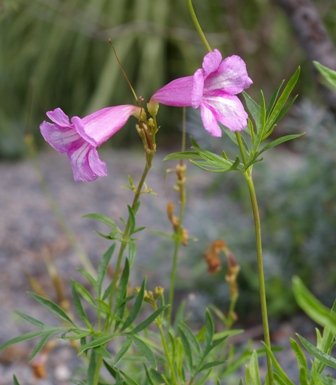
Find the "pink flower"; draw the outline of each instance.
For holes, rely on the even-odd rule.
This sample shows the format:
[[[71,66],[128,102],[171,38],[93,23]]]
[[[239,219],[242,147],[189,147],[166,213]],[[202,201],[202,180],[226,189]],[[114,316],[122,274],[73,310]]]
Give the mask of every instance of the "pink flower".
[[[140,116],[141,108],[131,105],[123,105],[119,106],[109,107],[97,111],[83,118],[73,117],[70,122],[68,117],[60,108],[47,112],[47,115],[53,123],[44,121],[39,127],[44,138],[54,149],[60,153],[67,153],[73,172],[75,181],[83,181],[87,182],[95,180],[100,176],[107,176],[107,171],[106,164],[100,160],[96,147],[98,147],[111,137],[123,127],[131,115]]]
[[[244,129],[247,125],[247,115],[242,104],[236,95],[241,92],[252,84],[252,80],[248,76],[245,63],[239,56],[230,56],[223,60],[221,54],[218,50],[214,50],[206,55],[203,60],[202,69],[198,69],[193,76],[182,77],[172,81],[157,91],[150,100],[150,104],[159,103],[171,106],[200,108],[202,121],[205,128],[212,136],[220,137],[222,133],[217,121],[221,123],[232,131],[239,131]]]

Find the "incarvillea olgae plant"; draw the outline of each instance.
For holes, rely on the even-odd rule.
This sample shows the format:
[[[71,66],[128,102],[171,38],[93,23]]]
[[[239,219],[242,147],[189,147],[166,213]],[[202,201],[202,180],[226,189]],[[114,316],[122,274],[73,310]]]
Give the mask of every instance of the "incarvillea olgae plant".
[[[297,98],[291,95],[299,76],[299,67],[289,81],[280,83],[267,102],[262,91],[257,102],[244,91],[252,85],[244,60],[235,54],[224,59],[217,49],[212,50],[198,22],[190,0],[187,1],[191,16],[207,51],[201,67],[192,75],[176,79],[156,91],[147,103],[129,86],[135,98],[135,104],[106,107],[82,118],[75,116],[70,119],[59,107],[46,113],[50,121],[44,121],[40,126],[41,135],[58,152],[67,154],[72,168],[75,181],[91,182],[108,174],[106,164],[100,159],[97,148],[120,130],[131,117],[135,118],[135,125],[144,149],[144,169],[137,182],[128,177],[129,187],[134,194],[133,202],[127,205],[127,218],[121,221],[121,225],[103,214],[88,214],[84,216],[104,223],[110,228],[107,234],[98,233],[112,243],[102,257],[96,271],[89,263],[80,271],[87,283],[86,287],[75,281],[71,282],[73,312],[35,293],[30,293],[31,297],[55,316],[60,322],[60,326],[49,326],[39,320],[21,312],[16,313],[38,329],[16,337],[3,344],[1,350],[21,341],[40,338],[29,356],[32,362],[38,363],[48,344],[58,338],[69,341],[82,359],[82,371],[72,379],[73,384],[88,385],[108,384],[129,385],[161,384],[180,385],[225,384],[234,377],[237,384],[255,385],[294,384],[277,360],[277,349],[271,343],[268,321],[262,249],[261,226],[255,186],[253,179],[253,169],[262,159],[263,153],[283,143],[297,138],[304,134],[282,135],[278,131],[275,140],[270,139],[273,131]],[[201,170],[214,173],[238,172],[246,182],[250,197],[255,227],[256,256],[258,268],[261,314],[263,329],[263,348],[256,351],[249,345],[236,349],[229,338],[243,331],[233,329],[236,318],[235,307],[239,293],[237,279],[240,267],[231,250],[222,240],[215,240],[204,254],[210,273],[217,272],[220,263],[219,255],[223,251],[227,259],[227,272],[225,278],[229,288],[229,308],[224,312],[214,306],[205,309],[205,324],[196,329],[190,325],[183,304],[178,309],[174,309],[174,293],[180,246],[188,244],[188,233],[182,224],[186,203],[185,187],[187,162],[191,162]],[[177,107],[199,109],[204,129],[219,140],[232,141],[237,149],[237,156],[229,157],[224,150],[219,154],[208,151],[193,139],[191,149],[185,149],[185,133],[183,133],[182,150],[167,156],[165,160],[175,161],[176,185],[180,203],[179,212],[175,217],[173,204],[169,202],[167,211],[173,230],[170,236],[172,247],[172,263],[169,288],[157,287],[148,289],[144,278],[140,287],[130,290],[130,274],[136,255],[138,233],[144,231],[144,227],[138,227],[136,219],[142,195],[153,191],[145,183],[156,153],[156,137],[160,128],[158,121],[160,104]],[[290,341],[298,366],[298,384],[336,384],[329,368],[336,369],[336,360],[331,354],[336,332],[336,307],[328,310],[311,294],[298,277],[293,277],[293,289],[297,304],[322,328],[316,329],[316,345],[299,335]],[[336,73],[327,68],[315,63],[327,83],[336,88]],[[266,356],[267,372],[259,370],[260,356]],[[314,358],[307,363],[307,353]],[[14,383],[19,384],[20,379],[14,377]],[[237,97],[242,95],[245,104]]]

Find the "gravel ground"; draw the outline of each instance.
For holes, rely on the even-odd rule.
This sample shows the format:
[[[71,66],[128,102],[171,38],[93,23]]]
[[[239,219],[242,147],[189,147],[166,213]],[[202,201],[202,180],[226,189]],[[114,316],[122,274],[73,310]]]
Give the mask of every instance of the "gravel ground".
[[[82,265],[54,215],[47,197],[42,191],[38,173],[29,160],[15,163],[0,163],[0,265],[1,269],[0,290],[0,325],[0,344],[21,333],[32,330],[28,324],[18,319],[13,310],[20,310],[52,324],[56,322],[25,294],[30,288],[28,277],[33,277],[51,298],[55,298],[53,288],[46,268],[45,257],[50,254],[65,283],[72,278],[79,280],[80,276],[76,269]],[[132,201],[132,192],[119,187],[127,183],[127,176],[132,175],[135,182],[139,178],[143,165],[143,157],[142,153],[117,151],[100,153],[108,165],[109,177],[100,179],[92,183],[75,183],[72,178],[72,173],[66,157],[51,151],[39,155],[39,161],[47,186],[63,217],[94,265],[98,263],[100,257],[110,244],[97,235],[93,230],[106,231],[105,226],[81,216],[86,213],[98,212],[117,218],[126,215],[126,204]],[[186,215],[185,222],[190,234],[199,238],[214,239],[219,236],[217,227],[203,226],[207,219],[211,219],[215,224],[222,216],[218,200],[205,198],[207,190],[212,183],[213,175],[205,173],[199,179],[200,171],[190,166],[187,175],[193,190],[189,193],[188,206],[192,208]],[[161,162],[164,154],[157,154],[152,171],[148,179],[148,186],[158,193],[157,197],[144,195],[137,223],[152,229],[170,232],[170,225],[166,217],[166,205],[176,194],[171,188],[174,183],[174,176],[168,176],[168,190],[164,186],[166,167],[173,167],[172,163],[168,164]],[[135,265],[133,283],[138,284],[146,274],[150,284],[159,283],[164,286],[168,283],[166,273],[170,267],[170,259],[165,247],[159,246],[154,235],[141,235],[139,246],[139,256]],[[37,383],[28,362],[32,344],[27,342],[16,345],[0,355],[0,385],[12,385],[12,375],[16,374],[22,385]],[[51,352],[47,363],[48,377],[37,382],[41,385],[67,384],[78,359],[71,349],[66,345],[60,345]],[[278,342],[288,341],[288,337],[294,335],[293,322],[279,326],[273,337]],[[288,368],[295,367],[295,360],[292,353],[288,352],[282,358]],[[259,334],[255,336],[251,332],[243,338],[253,337],[261,338]],[[155,264],[149,257],[153,252],[156,256]],[[220,197],[222,205],[225,198]]]

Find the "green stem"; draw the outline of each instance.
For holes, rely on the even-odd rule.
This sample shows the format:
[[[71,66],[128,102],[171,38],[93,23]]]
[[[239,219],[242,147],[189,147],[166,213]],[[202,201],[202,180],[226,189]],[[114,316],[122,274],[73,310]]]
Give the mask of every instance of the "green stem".
[[[187,0],[189,11],[195,27],[203,43],[208,51],[211,52],[212,50],[207,40],[199,23],[195,12],[192,4],[192,0]]]
[[[99,355],[96,355],[96,359],[95,370],[94,374],[93,383],[92,385],[98,385],[99,383],[101,369],[103,361],[103,357],[101,354],[97,354]],[[91,353],[94,354],[94,352]]]
[[[176,234],[174,250],[173,257],[173,261],[171,273],[169,293],[169,298],[168,302],[170,306],[168,310],[167,322],[170,326],[172,317],[175,288],[177,267],[179,250],[182,242],[183,242],[183,226],[182,226],[186,200],[185,182],[184,178],[185,166],[183,160],[181,160],[178,167],[180,168],[180,179],[182,176],[182,180],[180,180],[178,175],[178,184],[180,196],[180,206],[178,222],[178,228]],[[185,151],[186,143],[186,108],[183,108],[183,122],[182,139],[181,152]]]
[[[119,252],[116,265],[115,270],[113,277],[109,299],[109,306],[112,311],[113,301],[119,276],[121,264],[125,250],[127,246],[131,222],[130,215],[126,224],[126,226],[122,238],[122,243]],[[143,187],[148,173],[151,167],[151,162],[152,156],[149,162],[147,157],[146,165],[138,185],[133,201],[133,202],[131,207],[133,211],[139,200],[141,193]],[[111,321],[110,316],[105,324],[109,328]]]
[[[269,330],[268,317],[265,282],[263,263],[262,246],[261,224],[258,205],[252,174],[252,165],[246,170],[243,172],[248,185],[252,208],[253,212],[255,228],[255,233],[257,257],[259,284],[259,288],[261,307],[262,322],[263,324],[264,339],[267,347],[271,350],[270,334]],[[273,385],[274,381],[273,377],[272,362],[271,355],[267,351],[266,357],[267,361],[269,384]],[[239,132],[236,132],[237,143],[245,166],[247,164],[247,160],[241,136]]]
[[[259,285],[261,308],[262,319],[264,335],[265,342],[267,347],[271,350],[270,334],[269,329],[267,309],[266,293],[264,273],[263,263],[262,248],[262,244],[261,227],[260,218],[256,194],[252,177],[251,172],[250,174],[247,170],[244,174],[248,184],[254,218],[255,228],[256,245],[257,255],[258,272],[259,278]],[[274,383],[272,366],[272,360],[268,351],[266,355],[267,360],[269,383],[271,385]]]
[[[167,359],[168,365],[170,369],[171,375],[171,385],[175,385],[177,384],[175,376],[176,376],[175,371],[174,364],[171,358],[165,335],[163,329],[161,321],[160,320],[157,324],[157,325],[159,329],[161,340],[165,353]],[[157,306],[155,304],[154,306],[154,310],[157,310]]]

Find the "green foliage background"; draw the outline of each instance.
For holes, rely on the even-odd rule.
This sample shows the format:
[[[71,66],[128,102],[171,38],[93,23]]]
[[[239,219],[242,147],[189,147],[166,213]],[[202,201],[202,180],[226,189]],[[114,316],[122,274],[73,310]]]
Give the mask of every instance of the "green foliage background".
[[[185,1],[174,0],[3,0],[0,4],[0,101],[0,158],[16,157],[24,153],[23,133],[30,130],[41,141],[38,131],[39,124],[45,117],[45,111],[60,107],[68,114],[81,116],[108,105],[133,103],[133,97],[119,68],[108,38],[112,40],[121,62],[138,94],[148,100],[154,91],[173,78],[191,74],[198,68],[205,52],[201,42],[193,27]],[[283,13],[274,3],[268,0],[228,0],[196,1],[194,6],[206,34],[212,46],[221,50],[223,55],[238,54],[244,58],[256,86],[252,93],[262,88],[267,92],[282,79],[290,76],[298,65],[305,61],[301,51],[297,45]],[[171,134],[180,118],[178,112],[163,107],[160,118],[164,125],[161,136],[167,139],[162,143],[171,144]],[[332,33],[335,29],[335,10],[330,11],[332,1],[325,0],[318,3],[321,13]],[[307,65],[302,67],[301,88],[312,92],[311,72]],[[113,139],[117,143],[127,135],[127,129]]]

